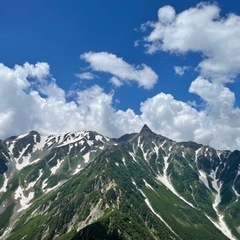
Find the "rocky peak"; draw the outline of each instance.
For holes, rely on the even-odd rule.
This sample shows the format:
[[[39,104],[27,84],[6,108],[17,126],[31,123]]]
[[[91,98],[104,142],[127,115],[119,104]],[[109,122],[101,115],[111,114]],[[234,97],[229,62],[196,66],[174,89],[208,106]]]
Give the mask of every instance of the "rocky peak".
[[[140,133],[140,135],[143,135],[154,134],[150,128],[149,128],[147,124],[144,124],[144,125],[141,130]]]

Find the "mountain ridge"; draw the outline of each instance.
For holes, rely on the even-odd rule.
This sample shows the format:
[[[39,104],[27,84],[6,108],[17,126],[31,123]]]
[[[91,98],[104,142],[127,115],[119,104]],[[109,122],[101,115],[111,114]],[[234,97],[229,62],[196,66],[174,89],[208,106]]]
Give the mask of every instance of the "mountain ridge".
[[[2,206],[0,210],[0,225],[0,239],[20,239],[24,237],[28,239],[50,239],[89,239],[90,234],[96,238],[100,236],[110,240],[113,236],[117,239],[200,239],[204,236],[208,239],[216,237],[223,239],[235,239],[240,238],[239,204],[240,194],[240,151],[221,151],[192,142],[176,142],[155,133],[145,124],[139,133],[126,134],[117,139],[111,139],[95,132],[88,131],[69,133],[61,135],[42,136],[34,131],[0,141],[0,168],[3,172],[0,176],[0,201]],[[46,226],[46,221],[50,221],[50,229]],[[72,203],[68,207],[69,199]],[[33,226],[30,232],[29,225]]]

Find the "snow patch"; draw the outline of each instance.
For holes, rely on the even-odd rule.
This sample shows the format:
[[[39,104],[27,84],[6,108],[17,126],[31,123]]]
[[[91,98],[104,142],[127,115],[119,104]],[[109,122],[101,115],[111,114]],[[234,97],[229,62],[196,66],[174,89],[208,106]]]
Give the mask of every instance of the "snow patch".
[[[163,147],[166,142],[166,141],[165,139],[161,145],[160,146],[162,150],[163,148]]]
[[[58,158],[57,163],[58,164],[54,166],[50,169],[52,174],[56,174],[57,171],[64,160],[59,160]]]
[[[222,183],[218,181],[217,177],[216,176],[218,170],[218,166],[215,170],[216,171],[212,171],[210,175],[212,179],[212,186],[216,191],[215,197],[214,201],[212,205],[218,217],[218,222],[213,221],[211,218],[209,218],[212,223],[219,229],[223,232],[222,233],[230,239],[233,240],[238,240],[232,235],[231,231],[224,220],[224,215],[220,213],[220,212],[217,207],[221,201],[221,191]]]
[[[150,203],[148,199],[146,197],[145,202],[149,208],[154,214],[155,215],[165,224],[170,231],[180,238],[173,230],[166,222],[164,219],[163,221],[163,219],[153,208]]]
[[[2,153],[2,156],[3,154],[5,158],[8,159],[9,158],[4,152],[0,152]]]
[[[123,163],[126,168],[126,160],[123,156],[122,161]]]
[[[33,150],[33,152],[37,150],[42,150],[44,147],[46,143],[47,137],[43,136],[40,136],[40,142],[37,142],[37,141],[36,137],[38,136],[34,135],[34,140],[35,144]]]
[[[193,169],[195,168],[190,164],[188,159],[186,157],[185,152],[182,152],[182,156],[190,167]]]
[[[132,182],[135,187],[137,187],[137,185],[134,179],[132,177]]]
[[[61,185],[62,185],[62,182],[59,182],[58,184],[51,188],[48,188],[44,190],[44,193],[47,193],[57,188]]]
[[[146,187],[151,189],[151,190],[155,191],[150,184],[149,185],[145,179],[143,179],[144,183]]]
[[[8,179],[6,174],[4,172],[3,178],[4,176],[4,180],[3,185],[0,190],[0,194],[2,192],[6,192],[7,191],[7,187],[8,181],[10,179]]]
[[[219,159],[220,161],[221,159],[221,153],[223,153],[219,150],[216,151],[216,152]]]
[[[72,147],[73,149],[76,144],[76,143],[75,143],[75,144],[70,144],[69,146],[68,153],[69,155],[72,149]]]
[[[152,213],[158,217],[167,227],[169,230],[177,236],[179,237],[173,230],[160,215],[153,209],[152,205],[151,205],[149,200],[143,192],[144,191],[142,191],[139,189],[138,189],[144,197],[146,199],[144,200],[148,207],[152,212]]]
[[[221,197],[220,193],[222,185],[222,183],[219,183],[219,182],[216,176],[218,170],[218,166],[215,170],[214,172],[213,170],[210,174],[210,176],[212,179],[211,184],[212,182],[212,187],[216,190],[217,194],[216,192],[214,201],[213,206],[213,207],[215,210],[216,211],[218,210],[216,209],[218,205],[221,201]]]
[[[138,137],[138,141],[137,146],[140,147],[140,143],[141,137]]]
[[[219,222],[216,222],[207,215],[205,215],[215,226],[217,228],[227,237],[232,240],[236,240],[238,239],[234,236],[232,234],[230,230],[223,219],[223,215],[219,215],[219,217],[222,219],[219,219]]]
[[[25,167],[29,165],[30,163],[30,158],[29,154],[28,156],[23,156],[25,152],[28,148],[30,146],[30,142],[20,153],[20,157],[16,160],[16,165],[15,163],[17,170],[20,170]],[[19,164],[19,160],[21,161]]]
[[[82,140],[84,136],[84,133],[82,132],[77,132],[75,133],[71,134],[73,135],[69,135],[65,138],[67,139],[60,139],[62,140],[58,142],[61,144],[57,146],[59,147],[66,146],[66,145],[75,144],[77,142],[83,141]]]
[[[240,174],[240,167],[239,165],[239,169],[235,179],[234,179],[233,183],[233,187],[232,188],[235,194],[238,198],[240,198],[240,194],[238,193],[234,187],[235,181],[236,183],[237,178]]]
[[[45,179],[42,184],[42,189],[44,193],[47,193],[57,188],[62,185],[65,181],[62,181],[60,182],[56,185],[51,188],[46,188],[48,184],[47,183],[48,179]]]
[[[48,184],[47,183],[48,179],[45,179],[42,183],[42,189],[44,189]]]
[[[29,190],[31,187],[32,189],[41,177],[43,175],[43,171],[41,168],[40,173],[38,177],[35,181],[29,183],[28,188],[27,186],[26,190]]]
[[[136,163],[137,161],[134,153],[130,152],[129,153],[129,154]]]
[[[200,174],[199,178],[202,183],[210,190],[211,190],[209,186],[208,181],[206,174],[206,173],[201,170],[199,170],[199,174]]]
[[[83,152],[86,147],[87,146],[83,146],[83,148],[79,151],[82,152]]]
[[[221,201],[221,197],[220,192],[222,185],[222,183],[220,183],[218,188],[217,189],[215,188],[217,190],[217,194],[215,194],[215,199],[214,200],[213,207],[215,210],[216,211],[217,211],[217,207]]]
[[[194,193],[194,189],[193,189],[192,185],[190,185],[191,191],[191,195],[197,206],[198,206],[198,204],[195,198],[195,195],[192,193]]]
[[[19,212],[26,209],[30,206],[30,202],[33,198],[34,196],[34,192],[27,192],[24,188],[23,189],[20,185],[15,192],[14,197],[14,199],[19,201],[21,207],[16,211]]]
[[[84,167],[80,167],[83,165],[79,164],[75,170],[73,174],[74,175],[81,171],[83,168]]]
[[[64,137],[64,135],[50,135],[52,136],[48,136],[46,140],[46,144],[48,148],[49,147],[53,145],[54,144],[59,144],[63,141]]]
[[[145,160],[149,159],[148,158],[147,156],[148,154],[149,153],[144,151],[143,143],[139,145],[140,148],[143,154],[144,161]]]
[[[157,180],[158,180],[163,184],[173,193],[179,198],[193,208],[195,208],[192,203],[189,202],[180,195],[175,189],[167,175],[167,171],[169,164],[168,160],[168,156],[164,156],[164,165],[163,174],[157,176]]]
[[[8,144],[8,149],[11,155],[12,153],[13,155],[13,151],[15,144],[16,141],[13,141]]]
[[[3,233],[0,237],[0,240],[2,240],[6,239],[8,235],[9,235],[12,230],[12,227],[7,227]]]
[[[90,159],[90,152],[89,152],[84,155],[83,156],[85,163],[88,163]]]
[[[33,160],[35,161],[30,162],[31,156],[32,154],[30,153],[29,152],[27,156],[24,156],[24,155],[26,151],[29,147],[31,144],[29,143],[25,148],[21,150],[19,158],[15,160],[15,163],[17,170],[20,170],[27,166],[34,164],[41,160],[40,158]],[[32,152],[33,153],[37,150],[41,150],[45,146],[47,138],[48,137],[43,137],[41,136],[40,142],[37,142],[37,137],[38,136],[34,135],[34,144]],[[9,149],[10,153],[12,154],[12,153],[14,146],[15,141],[14,140],[13,144],[9,145],[11,146]],[[19,135],[21,136],[16,139],[22,138],[23,135]]]
[[[105,143],[104,140],[103,136],[100,135],[96,135],[95,138],[97,141],[101,141],[101,142]]]
[[[90,146],[94,145],[94,141],[92,140],[88,140],[87,142],[89,146]]]
[[[24,188],[20,186],[18,186],[17,190],[16,190],[14,195],[14,199],[19,201],[20,207],[17,211],[18,212],[20,212],[26,209],[31,205],[31,201],[34,197],[34,191],[31,191],[32,189],[41,177],[43,174],[42,168],[38,177],[34,182],[30,182],[27,187],[28,188]]]
[[[154,146],[154,150],[158,158],[159,156],[159,148],[153,140],[152,142]]]
[[[234,187],[233,185],[232,189],[237,197],[240,198],[240,194],[238,193]]]
[[[21,139],[27,136],[29,133],[25,133],[20,135],[17,137],[17,140]]]
[[[198,156],[200,151],[201,151],[202,148],[200,148],[196,150],[195,153],[195,162],[197,163]]]

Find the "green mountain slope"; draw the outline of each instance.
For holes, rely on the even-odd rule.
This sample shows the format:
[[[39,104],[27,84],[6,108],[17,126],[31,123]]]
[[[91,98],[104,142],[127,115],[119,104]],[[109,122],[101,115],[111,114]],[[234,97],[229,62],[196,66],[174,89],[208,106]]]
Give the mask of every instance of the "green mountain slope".
[[[20,169],[14,167],[14,158],[4,160],[9,169],[3,174],[0,195],[1,206],[0,211],[0,226],[3,239],[145,239],[240,239],[239,169],[240,159],[240,152],[219,151],[194,143],[177,143],[154,133],[145,125],[140,133],[123,136],[119,139],[105,140],[96,133],[92,133],[92,142],[88,142],[85,135],[76,141],[72,139],[59,143],[54,139],[52,147],[38,149],[39,160]],[[34,196],[24,205],[23,201],[32,194]],[[89,144],[83,145],[83,137]],[[82,150],[88,146],[88,150],[85,154]],[[3,156],[11,155],[8,150]],[[56,164],[49,166],[52,160]],[[5,181],[12,172],[12,177]],[[73,168],[72,161],[77,163]],[[59,166],[59,159],[63,159]],[[89,157],[86,162],[86,153]],[[31,155],[37,154],[35,150]],[[58,166],[57,171],[52,171]]]

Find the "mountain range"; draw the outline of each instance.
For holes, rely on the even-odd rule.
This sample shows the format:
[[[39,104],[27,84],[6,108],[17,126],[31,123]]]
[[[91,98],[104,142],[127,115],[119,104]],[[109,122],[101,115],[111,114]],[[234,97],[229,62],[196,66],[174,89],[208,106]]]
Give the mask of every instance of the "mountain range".
[[[210,147],[192,142],[177,142],[152,132],[146,124],[139,133],[128,134],[116,139],[106,137],[93,131],[75,132],[59,135],[44,136],[34,131],[0,141],[0,239],[16,240],[25,239],[54,239],[63,240],[67,239],[78,240],[108,239],[120,240],[135,239],[139,240],[170,239],[196,240],[201,239],[240,239],[240,151],[216,150]]]

